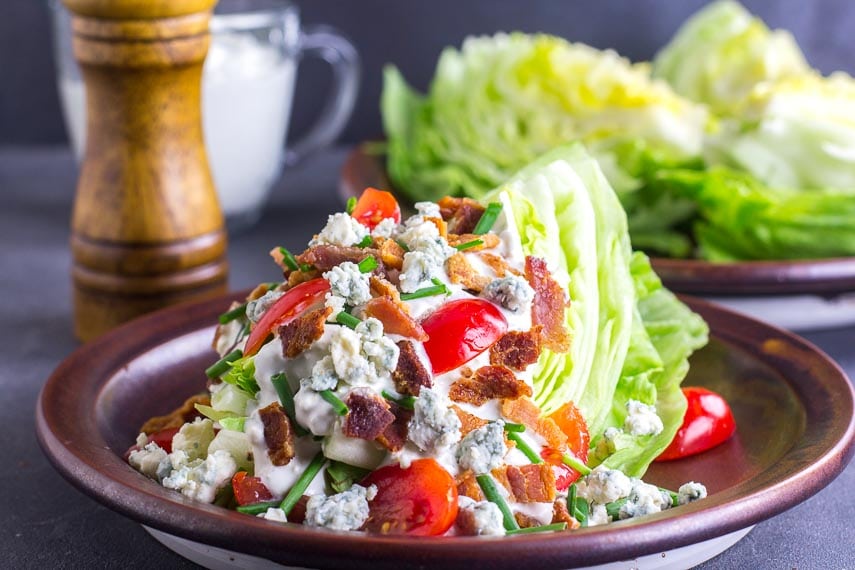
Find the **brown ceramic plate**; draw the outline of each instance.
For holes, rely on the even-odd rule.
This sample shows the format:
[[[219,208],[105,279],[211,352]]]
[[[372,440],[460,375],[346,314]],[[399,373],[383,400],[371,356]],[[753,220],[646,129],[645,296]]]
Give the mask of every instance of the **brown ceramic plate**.
[[[855,291],[855,257],[801,261],[761,261],[730,263],[712,263],[701,260],[652,258],[653,267],[669,288],[676,292],[692,294],[725,296],[762,295],[811,295],[834,296]],[[384,155],[370,152],[368,148],[372,143],[365,143],[356,147],[348,156],[341,173],[340,192],[343,197],[357,196],[368,186],[386,189],[393,188],[386,174]]]
[[[652,466],[645,479],[671,489],[690,479],[705,482],[711,494],[706,500],[641,519],[566,533],[532,535],[492,540],[465,537],[429,539],[369,536],[357,533],[333,533],[274,523],[184,498],[135,472],[120,456],[134,441],[140,425],[150,416],[165,413],[205,386],[204,368],[216,358],[209,346],[216,318],[231,300],[245,295],[235,295],[166,310],[138,319],[77,350],[57,368],[42,390],[37,407],[37,432],[41,445],[57,469],[79,489],[110,508],[155,529],[195,541],[292,565],[320,567],[395,568],[436,564],[443,568],[562,568],[636,558],[727,535],[782,512],[813,495],[843,470],[854,452],[853,389],[841,369],[815,347],[800,338],[700,300],[686,300],[711,326],[712,342],[693,356],[686,385],[704,385],[722,394],[730,402],[737,421],[738,433],[727,443],[697,457]]]

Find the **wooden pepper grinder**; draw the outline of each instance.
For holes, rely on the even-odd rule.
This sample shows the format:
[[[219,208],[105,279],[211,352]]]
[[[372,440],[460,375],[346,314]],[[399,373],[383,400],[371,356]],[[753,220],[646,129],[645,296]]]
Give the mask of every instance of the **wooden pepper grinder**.
[[[202,68],[210,40],[208,25],[215,0],[62,0],[72,13],[73,47],[85,81],[87,96],[87,142],[73,210],[71,243],[73,262],[75,333],[86,341],[133,317],[167,305],[225,292],[227,278],[226,235],[206,156],[202,134],[200,101]]]

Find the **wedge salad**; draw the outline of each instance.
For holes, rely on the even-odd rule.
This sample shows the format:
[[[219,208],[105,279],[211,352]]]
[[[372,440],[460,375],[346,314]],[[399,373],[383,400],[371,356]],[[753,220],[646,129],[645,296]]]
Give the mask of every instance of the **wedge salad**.
[[[633,63],[610,50],[600,50],[550,35],[516,33],[467,38],[460,48],[447,47],[440,56],[427,94],[417,93],[394,66],[386,69],[381,106],[386,136],[387,171],[395,188],[414,200],[433,200],[448,193],[480,199],[513,173],[549,149],[575,141],[582,142],[598,160],[627,212],[633,246],[649,253],[669,257],[698,257],[717,262],[774,259],[808,259],[855,256],[855,79],[841,71],[826,77],[810,67],[791,33],[770,29],[735,1],[721,0],[709,4],[690,19],[651,62]]]
[[[479,200],[449,197],[415,204],[416,214],[404,219],[393,195],[371,188],[330,218],[299,255],[277,247],[270,253],[283,271],[284,282],[260,284],[246,300],[221,315],[213,345],[221,358],[207,370],[209,392],[192,399],[172,414],[149,420],[127,457],[133,467],[171,490],[272,521],[336,530],[415,535],[505,535],[573,529],[652,514],[706,497],[704,485],[690,481],[677,489],[663,489],[640,480],[650,463],[669,446],[683,421],[687,402],[679,386],[688,370],[688,356],[707,342],[707,324],[662,286],[643,254],[631,251],[625,214],[596,161],[578,144],[549,152]]]

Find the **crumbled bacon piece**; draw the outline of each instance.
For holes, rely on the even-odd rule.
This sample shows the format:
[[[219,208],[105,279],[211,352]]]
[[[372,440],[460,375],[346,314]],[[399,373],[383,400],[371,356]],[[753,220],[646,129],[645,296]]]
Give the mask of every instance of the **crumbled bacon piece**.
[[[418,396],[422,387],[432,387],[432,377],[421,362],[416,351],[413,343],[406,340],[402,340],[397,343],[399,350],[399,356],[396,368],[391,375],[397,391],[404,395]]]
[[[342,427],[343,434],[348,437],[372,440],[380,437],[395,419],[394,415],[390,410],[390,405],[386,400],[367,389],[354,389],[348,395],[345,402],[349,410],[344,420]]]
[[[462,253],[456,253],[449,258],[446,263],[446,270],[451,282],[457,284],[462,284],[465,289],[471,290],[479,293],[490,283],[491,279],[481,274],[474,269]]]
[[[310,247],[296,258],[299,263],[310,265],[323,272],[327,271],[344,262],[358,263],[370,256],[374,256],[379,262],[379,252],[372,248],[361,248],[353,246],[343,246],[323,244]]]
[[[457,484],[458,495],[468,497],[476,501],[480,501],[484,499],[481,489],[477,482],[475,475],[470,469],[458,475],[456,480]]]
[[[423,219],[427,222],[433,223],[437,228],[439,235],[445,239],[448,235],[447,224],[442,218],[426,216]]]
[[[529,331],[510,331],[503,335],[489,350],[490,364],[496,366],[505,366],[513,370],[522,371],[537,361],[541,351],[541,335],[540,326],[535,326]]]
[[[307,495],[302,495],[297,501],[292,509],[287,516],[288,523],[299,524],[303,524],[305,517],[307,508],[307,504],[310,497]]]
[[[395,240],[386,238],[376,238],[375,243],[380,255],[380,259],[385,266],[399,270],[403,269],[402,268],[405,251]]]
[[[264,439],[268,449],[267,453],[273,465],[278,466],[287,465],[295,455],[294,438],[294,433],[290,422],[279,402],[275,402],[257,411],[263,424]]]
[[[468,403],[477,407],[492,399],[513,399],[532,395],[531,388],[523,381],[516,378],[512,371],[503,366],[485,366],[478,369],[472,377],[464,377],[459,379],[452,384],[449,391],[449,397],[452,401]]]
[[[331,307],[323,307],[306,313],[279,328],[278,333],[282,347],[283,355],[287,358],[295,358],[307,349],[323,335],[325,321],[332,311]]]
[[[365,317],[373,317],[382,322],[385,332],[399,335],[426,342],[428,336],[422,327],[408,313],[400,302],[396,303],[387,297],[374,297],[365,304],[363,309]]]
[[[478,528],[475,521],[474,511],[471,509],[466,509],[460,508],[455,521],[455,527],[459,535],[466,536],[474,536],[478,535]]]
[[[474,229],[486,209],[476,201],[469,198],[461,198],[448,196],[441,199],[438,203],[442,217],[448,224],[448,232],[459,234],[471,233]]]
[[[496,480],[509,491],[509,501],[522,503],[543,502],[551,502],[555,500],[556,493],[554,473],[551,466],[545,463],[519,466],[508,465],[495,469],[492,473]]]
[[[525,266],[525,278],[534,290],[535,294],[532,305],[532,321],[534,325],[542,325],[542,340],[544,345],[554,352],[561,353],[567,352],[570,348],[570,335],[565,325],[564,310],[567,305],[565,293],[561,287],[552,277],[544,260],[533,256],[527,256]]]
[[[259,299],[267,293],[271,289],[268,283],[261,283],[254,288],[249,294],[246,298],[247,302]]]
[[[522,272],[509,266],[505,259],[498,255],[486,252],[479,253],[479,255],[484,262],[493,270],[497,278],[505,277],[509,273],[513,275],[522,275]]]
[[[414,412],[393,402],[389,402],[389,409],[395,418],[384,431],[376,440],[381,445],[389,451],[398,451],[403,448],[406,443],[408,435],[408,426]]]
[[[554,501],[553,506],[553,514],[551,524],[562,523],[567,523],[567,529],[575,529],[580,527],[579,521],[568,512],[566,501],[560,498]]]
[[[553,420],[547,417],[542,417],[540,409],[528,398],[521,398],[514,400],[503,400],[501,406],[503,416],[517,423],[521,423],[538,434],[546,440],[548,446],[555,449],[563,449],[566,444],[567,437]]]
[[[317,269],[312,268],[307,271],[300,270],[292,271],[288,274],[287,283],[287,287],[290,289],[301,283],[309,281],[321,276],[321,272]]]
[[[480,240],[484,243],[468,247],[465,251],[469,252],[473,252],[485,249],[491,249],[497,247],[500,242],[500,238],[494,234],[449,234],[448,239],[449,246],[455,247],[459,245],[471,242],[475,240]]]
[[[544,523],[534,517],[518,511],[514,513],[514,517],[517,523],[520,528],[530,528],[540,526]]]
[[[449,407],[455,412],[461,422],[461,436],[463,437],[472,431],[485,425],[489,422],[488,421],[478,417],[463,410],[457,406],[453,405]]]
[[[148,435],[154,434],[167,429],[173,429],[178,428],[200,416],[196,408],[196,404],[205,405],[210,405],[210,396],[207,394],[198,394],[190,397],[184,401],[182,405],[166,415],[152,417],[143,424],[139,431]]]
[[[406,310],[406,306],[401,303],[399,290],[394,285],[387,280],[381,277],[372,274],[369,278],[370,292],[372,297],[386,297],[388,298]]]

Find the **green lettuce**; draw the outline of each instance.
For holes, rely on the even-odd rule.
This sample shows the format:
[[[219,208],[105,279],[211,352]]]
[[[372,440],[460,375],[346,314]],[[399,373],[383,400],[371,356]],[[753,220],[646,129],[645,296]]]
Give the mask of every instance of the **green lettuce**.
[[[673,38],[653,59],[653,75],[667,81],[677,93],[692,100],[705,103],[717,114],[725,115],[737,114],[757,84],[810,73],[811,70],[795,40],[789,32],[781,30],[770,30],[760,19],[753,16],[740,4],[732,0],[722,0],[709,4],[684,23]]]
[[[617,197],[594,158],[579,144],[557,148],[545,154],[483,198],[504,203],[503,218],[496,224],[511,223],[518,229],[523,253],[546,258],[557,281],[565,287],[570,300],[564,319],[573,339],[569,353],[559,354],[544,350],[534,369],[534,399],[547,414],[572,400],[584,415],[591,434],[597,439],[608,426],[623,426],[626,401],[633,399],[655,405],[666,429],[657,436],[626,437],[610,462],[632,475],[642,475],[652,459],[668,445],[681,422],[686,403],[679,386],[688,369],[688,355],[706,342],[707,329],[703,321],[663,288],[644,255],[631,251],[626,216]]]

